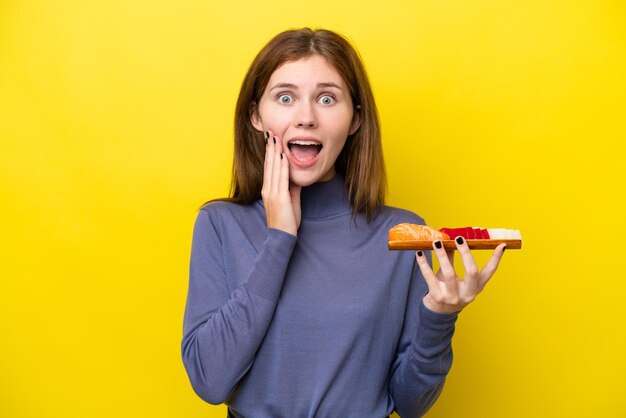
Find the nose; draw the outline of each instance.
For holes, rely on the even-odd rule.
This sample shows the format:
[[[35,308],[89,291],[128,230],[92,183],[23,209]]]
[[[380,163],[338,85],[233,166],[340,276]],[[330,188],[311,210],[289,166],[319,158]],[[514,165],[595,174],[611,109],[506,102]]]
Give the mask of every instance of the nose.
[[[308,102],[305,101],[300,103],[296,117],[296,121],[297,127],[304,128],[315,128],[318,122],[314,107]]]

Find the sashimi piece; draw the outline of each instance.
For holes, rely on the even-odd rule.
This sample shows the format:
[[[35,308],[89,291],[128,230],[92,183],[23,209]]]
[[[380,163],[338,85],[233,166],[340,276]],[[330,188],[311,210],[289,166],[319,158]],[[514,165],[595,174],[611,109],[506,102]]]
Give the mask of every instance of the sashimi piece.
[[[391,228],[389,232],[389,241],[404,240],[426,241],[443,240],[449,240],[450,236],[431,227],[424,225],[406,223],[402,223]]]
[[[454,238],[461,236],[467,240],[474,239],[521,239],[521,235],[519,230],[515,230],[502,228],[492,228],[488,229],[479,227],[448,228],[447,228],[441,228],[440,231],[447,233],[450,237]]]
[[[521,234],[519,230],[515,230],[503,228],[489,228],[488,231],[491,239],[516,239],[521,240]]]
[[[448,235],[453,239],[459,236],[463,236],[465,239],[465,228],[442,228],[439,230],[443,233],[445,233]]]

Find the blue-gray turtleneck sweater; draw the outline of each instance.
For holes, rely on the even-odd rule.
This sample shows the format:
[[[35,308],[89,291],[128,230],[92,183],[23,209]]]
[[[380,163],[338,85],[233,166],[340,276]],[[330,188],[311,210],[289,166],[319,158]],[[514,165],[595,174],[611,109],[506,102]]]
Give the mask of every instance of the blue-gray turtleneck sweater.
[[[429,311],[421,301],[428,290],[412,251],[388,251],[387,245],[388,230],[401,222],[424,223],[419,216],[401,209],[384,207],[370,223],[360,214],[354,222],[342,179],[338,174],[333,179],[303,188],[301,198],[302,218],[297,237],[276,229],[268,229],[262,200],[248,206],[220,201],[210,203],[199,212],[194,228],[190,266],[190,277],[182,343],[183,362],[194,390],[204,400],[213,404],[227,403],[231,416],[261,418],[301,418],[324,417],[383,418],[395,410],[403,417],[417,417],[426,412],[438,397],[452,362],[451,341],[457,314],[439,314]]]

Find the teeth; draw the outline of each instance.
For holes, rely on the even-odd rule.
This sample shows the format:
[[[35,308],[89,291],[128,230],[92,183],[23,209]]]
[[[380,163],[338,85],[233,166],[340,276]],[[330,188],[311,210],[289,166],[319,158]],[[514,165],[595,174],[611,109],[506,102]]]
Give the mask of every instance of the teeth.
[[[290,141],[289,144],[303,145],[307,146],[314,145],[322,145],[317,142],[313,141],[299,140],[293,140],[295,141]]]

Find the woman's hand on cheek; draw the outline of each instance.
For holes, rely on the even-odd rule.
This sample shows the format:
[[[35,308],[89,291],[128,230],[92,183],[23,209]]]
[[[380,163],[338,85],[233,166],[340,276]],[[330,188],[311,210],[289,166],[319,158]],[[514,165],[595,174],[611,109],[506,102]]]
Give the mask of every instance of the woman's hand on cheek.
[[[279,229],[295,236],[300,225],[301,219],[300,192],[302,187],[289,183],[289,163],[287,157],[283,154],[282,141],[270,131],[265,131],[266,145],[263,184],[261,193],[265,209],[268,228]]]
[[[454,270],[454,251],[446,251],[440,242],[435,242],[433,248],[439,262],[440,269],[435,276],[423,252],[419,250],[416,254],[417,262],[429,288],[429,292],[424,298],[424,305],[432,311],[440,313],[448,313],[459,312],[472,301],[484,288],[497,269],[506,245],[502,244],[497,247],[488,262],[483,269],[479,270],[465,240],[457,238],[456,245],[462,259],[465,271],[465,276],[462,280]]]

